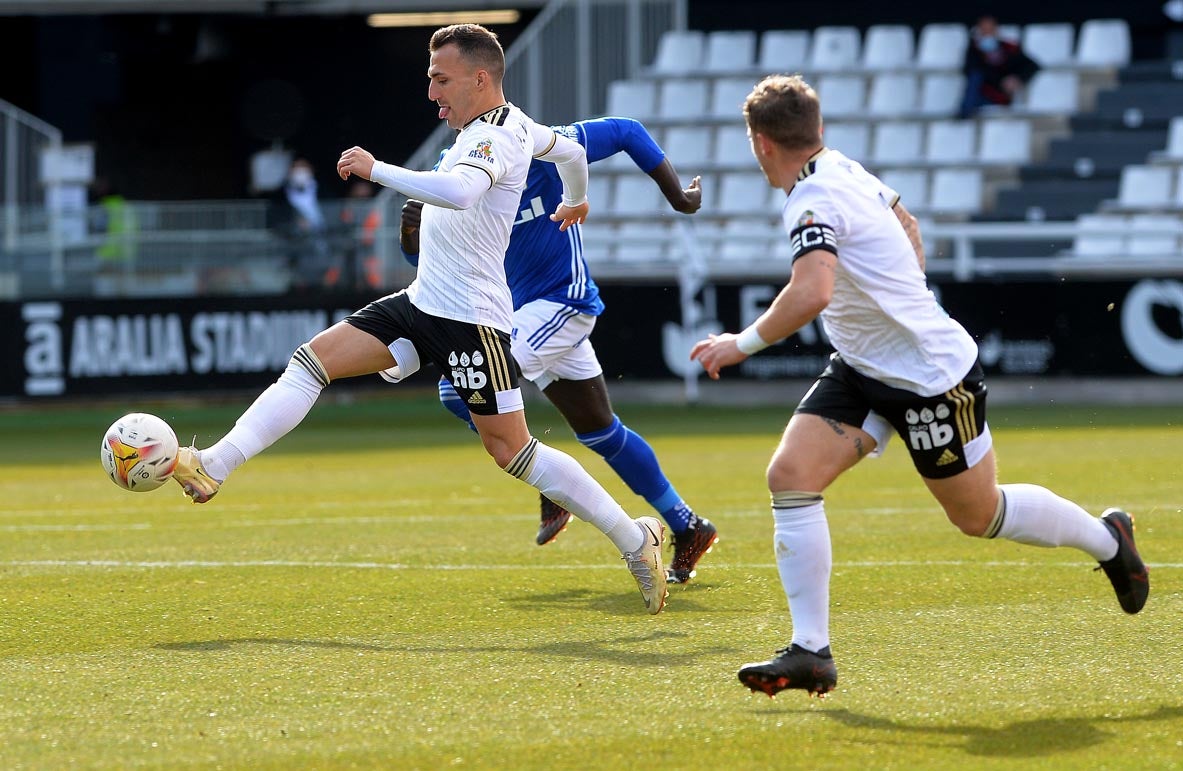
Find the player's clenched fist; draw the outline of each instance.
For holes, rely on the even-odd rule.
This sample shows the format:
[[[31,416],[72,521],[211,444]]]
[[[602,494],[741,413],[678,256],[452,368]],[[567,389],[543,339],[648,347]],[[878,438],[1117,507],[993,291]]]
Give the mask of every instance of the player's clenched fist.
[[[375,157],[363,148],[355,146],[342,153],[337,165],[337,172],[342,180],[347,180],[352,173],[369,181],[375,161]]]

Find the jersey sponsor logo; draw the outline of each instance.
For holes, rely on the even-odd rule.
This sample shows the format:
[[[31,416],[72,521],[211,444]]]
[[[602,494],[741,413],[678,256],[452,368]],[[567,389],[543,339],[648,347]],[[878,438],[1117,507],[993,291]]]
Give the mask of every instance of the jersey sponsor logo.
[[[929,450],[947,445],[952,441],[955,435],[953,427],[948,422],[941,422],[948,419],[951,413],[948,405],[940,404],[934,410],[926,407],[918,412],[910,408],[904,416],[908,424],[908,440],[912,450]]]
[[[492,141],[491,139],[483,139],[468,153],[468,157],[477,159],[492,163],[494,159]]]
[[[799,227],[793,230],[790,236],[791,246],[794,260],[806,253],[814,250],[821,249],[837,255],[837,241],[833,230],[829,225],[815,223]]]
[[[448,363],[451,370],[451,380],[454,387],[472,390],[478,390],[488,384],[488,376],[478,368],[485,362],[483,354],[479,351],[475,351],[471,355],[466,352],[458,354],[454,351],[449,354]]]
[[[572,125],[564,125],[562,126],[551,126],[552,131],[574,141],[579,141],[578,129]]]

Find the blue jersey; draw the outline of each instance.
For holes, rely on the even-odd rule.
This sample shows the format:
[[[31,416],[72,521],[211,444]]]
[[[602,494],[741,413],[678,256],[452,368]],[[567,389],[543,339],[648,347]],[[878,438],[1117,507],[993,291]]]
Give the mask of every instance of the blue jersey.
[[[562,184],[555,165],[535,159],[531,164],[505,258],[505,269],[515,311],[533,300],[544,299],[571,306],[588,315],[600,315],[604,307],[583,255],[580,225],[574,225],[562,232],[548,217],[562,201]],[[651,172],[665,160],[665,154],[639,122],[632,119],[609,117],[553,127],[555,131],[583,145],[590,164],[624,150],[642,171]],[[418,261],[407,255],[412,264]]]

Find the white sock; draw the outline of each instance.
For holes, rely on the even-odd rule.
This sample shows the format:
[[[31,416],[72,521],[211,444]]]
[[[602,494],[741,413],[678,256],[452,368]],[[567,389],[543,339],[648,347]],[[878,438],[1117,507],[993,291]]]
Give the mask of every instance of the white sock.
[[[1117,544],[1112,534],[1100,519],[1091,515],[1078,505],[1040,486],[1028,484],[1007,484],[999,486],[1005,499],[996,536],[1025,544],[1046,547],[1070,546],[1082,550],[1100,562],[1111,559],[1117,554]]]
[[[773,507],[774,529],[774,550],[780,579],[788,601],[793,629],[792,642],[810,651],[817,651],[829,644],[829,585],[832,562],[831,542],[823,502],[819,496],[816,502],[790,508]]]
[[[298,425],[313,407],[324,385],[304,368],[290,362],[277,381],[259,396],[224,437],[212,446],[200,452],[201,463],[212,478],[222,481],[232,472],[252,457],[261,452]]]
[[[598,482],[572,457],[563,452],[545,445],[533,438],[506,467],[506,471],[533,486],[558,505],[605,533],[622,554],[635,551],[641,547],[645,539],[640,527],[635,522]]]

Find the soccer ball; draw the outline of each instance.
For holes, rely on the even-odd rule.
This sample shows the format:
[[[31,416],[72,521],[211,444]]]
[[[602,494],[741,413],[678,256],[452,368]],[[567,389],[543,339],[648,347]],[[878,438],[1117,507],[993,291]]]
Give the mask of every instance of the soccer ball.
[[[100,453],[101,462],[110,479],[118,486],[129,491],[141,492],[153,490],[165,484],[172,475],[176,465],[179,449],[179,444],[174,432],[163,419],[147,413],[131,413],[120,418],[112,424],[103,437]]]

